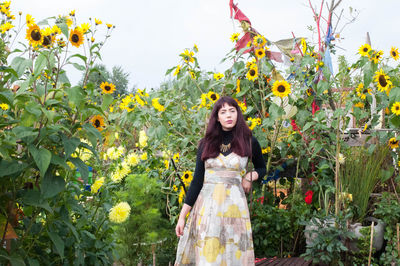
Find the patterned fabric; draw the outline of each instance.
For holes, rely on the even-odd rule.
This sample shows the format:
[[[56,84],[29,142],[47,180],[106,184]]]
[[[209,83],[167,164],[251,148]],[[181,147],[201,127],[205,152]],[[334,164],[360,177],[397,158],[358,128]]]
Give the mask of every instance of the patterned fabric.
[[[179,241],[175,265],[227,265],[231,266],[242,265],[254,265],[254,254],[251,225],[246,197],[241,184],[248,158],[240,156],[233,152],[225,156],[220,153],[218,157],[205,160],[205,173],[203,186],[187,220],[183,234]]]

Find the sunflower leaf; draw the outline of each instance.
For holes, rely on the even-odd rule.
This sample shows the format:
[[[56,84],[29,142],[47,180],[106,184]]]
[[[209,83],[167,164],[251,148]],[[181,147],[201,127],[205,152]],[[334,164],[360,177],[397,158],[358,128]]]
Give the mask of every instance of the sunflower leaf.
[[[65,35],[67,39],[69,38],[69,34],[68,25],[65,23],[57,23],[56,25],[60,28],[62,33]]]

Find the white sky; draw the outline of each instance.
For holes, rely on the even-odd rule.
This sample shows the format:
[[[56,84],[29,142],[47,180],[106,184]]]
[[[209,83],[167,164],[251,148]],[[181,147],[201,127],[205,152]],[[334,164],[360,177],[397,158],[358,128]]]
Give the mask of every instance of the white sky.
[[[24,20],[26,12],[30,14],[38,21],[51,16],[66,14],[75,9],[78,23],[88,22],[89,17],[101,19],[105,23],[117,25],[111,37],[102,50],[103,63],[110,69],[116,65],[122,66],[124,70],[130,73],[130,88],[135,85],[139,88],[157,88],[165,78],[164,74],[167,69],[180,63],[178,55],[186,48],[191,48],[195,43],[199,48],[198,59],[203,70],[224,71],[228,65],[221,65],[220,61],[233,46],[229,38],[232,33],[240,31],[238,24],[230,19],[229,0],[134,0],[130,1],[114,0],[14,0],[11,4],[11,10],[17,17],[18,11],[22,11]],[[398,0],[344,0],[337,12],[344,8],[345,17],[349,18],[349,5],[361,12],[354,23],[348,25],[340,36],[345,39],[335,43],[347,51],[338,49],[338,54],[344,54],[353,61],[359,47],[365,42],[366,31],[370,33],[373,48],[383,50],[386,56],[392,46],[400,47],[400,31],[398,15],[400,4]],[[314,26],[311,10],[308,5],[308,0],[235,0],[238,6],[251,21],[254,28],[272,41],[293,37],[291,31],[297,36],[312,38],[311,33],[307,28],[308,24]],[[319,8],[320,0],[310,1]],[[72,74],[72,81],[80,79]],[[101,40],[100,35],[96,39]]]

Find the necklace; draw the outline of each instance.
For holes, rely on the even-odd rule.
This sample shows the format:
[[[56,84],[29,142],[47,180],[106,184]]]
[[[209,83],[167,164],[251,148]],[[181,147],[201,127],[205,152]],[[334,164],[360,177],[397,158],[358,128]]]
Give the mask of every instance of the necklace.
[[[221,144],[220,146],[220,150],[221,152],[225,152],[229,150],[231,146],[231,144],[229,143],[227,144]]]

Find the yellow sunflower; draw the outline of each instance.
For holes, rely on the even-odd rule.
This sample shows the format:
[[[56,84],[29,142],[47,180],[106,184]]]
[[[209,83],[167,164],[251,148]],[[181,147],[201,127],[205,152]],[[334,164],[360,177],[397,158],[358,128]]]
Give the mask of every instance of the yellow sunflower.
[[[33,47],[37,47],[36,46],[41,44],[43,40],[43,35],[40,28],[35,24],[33,24],[29,26],[26,33],[26,38]]]
[[[189,72],[191,79],[196,80],[196,75],[193,71],[189,71]]]
[[[392,106],[391,110],[393,114],[394,113],[396,116],[400,115],[400,102],[395,102]]]
[[[376,51],[371,55],[370,60],[376,64],[379,63],[380,60],[382,59],[383,51],[379,50],[381,51],[377,51],[376,53]]]
[[[390,53],[391,57],[395,60],[397,61],[399,58],[400,57],[399,54],[398,48],[394,47],[392,47]]]
[[[209,99],[214,103],[221,97],[216,93],[212,91],[209,91],[207,95],[208,99]]]
[[[241,33],[233,33],[230,38],[231,41],[233,42],[237,42],[239,38],[240,34]]]
[[[213,78],[214,76],[214,79],[218,81],[219,80],[223,78],[225,76],[223,74],[218,72],[219,73],[214,73]]]
[[[183,58],[186,63],[193,62],[194,62],[194,57],[193,59],[194,52],[191,51],[190,53],[186,48],[182,54],[180,54]]]
[[[363,106],[365,106],[363,102],[356,102],[358,103],[354,104],[354,107],[363,108],[365,107]]]
[[[96,18],[95,19],[95,24],[96,26],[102,24],[102,21]]]
[[[251,68],[255,66],[256,66],[256,60],[254,57],[253,59],[247,62],[246,64],[246,68]]]
[[[236,94],[237,94],[241,91],[240,86],[240,81],[241,83],[240,79],[237,79],[236,84]]]
[[[88,23],[82,23],[80,27],[81,30],[84,35],[90,28],[90,24]]]
[[[290,84],[284,80],[279,80],[275,81],[272,87],[272,91],[274,95],[282,98],[287,96],[291,93]]]
[[[54,33],[53,35],[53,31],[49,26],[42,31],[43,37],[42,46],[47,47],[51,47],[55,40]]]
[[[371,48],[369,44],[365,44],[361,46],[358,51],[359,51],[358,53],[362,56],[364,56],[369,57],[369,53],[371,50]]]
[[[113,25],[109,23],[106,23],[107,28],[110,29],[114,26]]]
[[[78,48],[79,48],[82,43],[83,43],[84,39],[83,33],[81,29],[78,27],[77,27],[73,30],[71,30],[69,39],[72,45]]]
[[[253,65],[248,71],[246,75],[246,78],[251,81],[253,81],[257,79],[258,77],[258,67],[255,65]]]
[[[263,47],[266,43],[266,39],[265,37],[261,35],[258,35],[254,37],[253,41],[253,45],[257,47]]]
[[[185,185],[189,185],[193,178],[193,173],[190,171],[185,171],[181,177],[181,178]]]
[[[106,82],[102,82],[100,86],[100,89],[101,87],[103,93],[106,94],[112,94],[115,90],[116,89],[114,84]]]
[[[375,72],[374,80],[377,84],[378,90],[382,92],[386,92],[387,90],[391,88],[392,84],[391,80],[390,82],[390,77],[384,73],[383,69],[378,70],[380,71]]]
[[[389,143],[388,143],[391,148],[391,149],[395,149],[399,147],[399,141],[394,137],[392,138],[390,138]]]
[[[29,14],[27,14],[26,17],[26,23],[28,27],[34,25],[34,18]]]
[[[265,50],[262,48],[258,48],[260,49],[256,49],[255,52],[256,57],[259,59],[263,58],[265,55]]]
[[[180,65],[177,65],[175,70],[173,74],[173,76],[175,76],[179,74],[181,67]]]
[[[104,125],[105,126],[103,117],[99,115],[96,115],[91,118],[91,122],[93,126],[94,127],[100,131],[102,131],[104,129]]]

